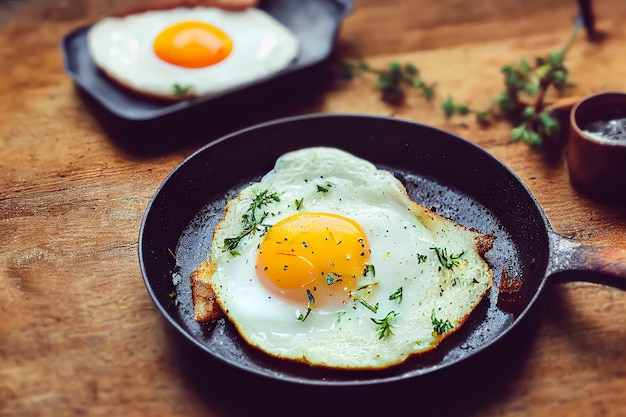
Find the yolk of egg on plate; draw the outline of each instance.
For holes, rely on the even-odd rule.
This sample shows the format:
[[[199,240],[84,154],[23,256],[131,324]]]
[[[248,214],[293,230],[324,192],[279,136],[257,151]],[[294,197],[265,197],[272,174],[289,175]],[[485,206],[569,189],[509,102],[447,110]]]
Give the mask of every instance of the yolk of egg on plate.
[[[165,62],[187,68],[200,68],[209,66],[220,62],[229,56],[233,47],[233,42],[227,34],[215,26],[203,22],[191,21],[177,23],[168,27],[158,34],[154,42],[154,50],[156,55]]]
[[[152,10],[120,17],[107,17],[95,23],[89,30],[87,38],[89,53],[97,67],[119,84],[127,89],[152,97],[176,100],[197,96],[210,97],[245,86],[283,70],[297,57],[299,45],[297,37],[276,19],[261,9],[251,8],[240,11],[229,11],[213,7],[195,7],[163,10]]]
[[[353,220],[340,215],[329,213],[306,212],[293,215],[278,222],[270,228],[259,245],[256,268],[259,279],[269,290],[286,299],[298,303],[307,303],[313,301],[314,306],[321,307],[331,304],[345,303],[350,293],[356,289],[357,278],[362,276],[368,264],[370,256],[369,242],[361,226]]]
[[[216,227],[210,251],[208,281],[223,312],[248,343],[275,357],[335,368],[378,369],[400,363],[410,356],[433,349],[449,334],[459,328],[492,285],[493,275],[480,250],[479,240],[490,237],[460,225],[411,201],[403,184],[388,171],[378,169],[371,163],[335,148],[318,147],[301,149],[282,155],[271,170],[262,179],[243,188],[236,198],[229,200],[223,217]]]

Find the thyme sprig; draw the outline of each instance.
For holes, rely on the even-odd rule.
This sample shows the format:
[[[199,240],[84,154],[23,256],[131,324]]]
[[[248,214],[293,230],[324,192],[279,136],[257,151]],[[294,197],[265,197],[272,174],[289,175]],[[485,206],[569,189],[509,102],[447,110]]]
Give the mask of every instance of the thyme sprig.
[[[379,335],[379,339],[386,339],[393,335],[391,322],[394,318],[400,314],[400,313],[394,311],[390,311],[384,318],[380,319],[370,318],[377,326],[377,331]]]
[[[404,103],[407,94],[405,90],[409,88],[416,89],[428,100],[434,99],[435,94],[434,85],[426,83],[420,76],[420,71],[415,65],[410,63],[402,64],[395,62],[390,62],[385,69],[376,69],[372,67],[365,61],[361,60],[357,62],[346,61],[342,62],[339,73],[340,78],[347,80],[351,80],[365,73],[375,74],[377,77],[377,88],[381,93],[381,99],[386,102],[393,105],[400,105]]]
[[[522,58],[517,64],[507,65],[501,68],[504,84],[504,91],[494,97],[492,107],[485,110],[475,110],[464,104],[459,104],[449,97],[441,104],[444,115],[448,119],[455,115],[462,115],[474,114],[478,123],[484,125],[501,118],[508,120],[515,125],[510,134],[510,141],[522,141],[530,146],[537,147],[554,138],[559,134],[561,127],[559,122],[545,101],[546,94],[553,88],[559,94],[563,94],[566,89],[572,85],[568,80],[569,71],[564,62],[566,54],[583,25],[582,19],[576,18],[574,31],[564,46],[559,50],[548,52],[546,56],[536,57],[533,64]]]
[[[268,190],[264,190],[255,196],[255,197],[248,207],[246,211],[242,216],[242,220],[243,228],[241,233],[237,236],[224,239],[225,250],[231,251],[231,253],[235,251],[240,242],[244,237],[257,231],[266,231],[270,227],[262,223],[268,215],[268,212],[263,212],[259,217],[257,214],[257,210],[273,202],[278,202],[281,200],[275,192],[270,195]]]

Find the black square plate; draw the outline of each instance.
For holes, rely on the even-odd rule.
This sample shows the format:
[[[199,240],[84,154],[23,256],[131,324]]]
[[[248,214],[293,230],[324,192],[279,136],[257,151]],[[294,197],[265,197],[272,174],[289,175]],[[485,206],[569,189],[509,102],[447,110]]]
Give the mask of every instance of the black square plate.
[[[87,36],[90,26],[75,29],[63,38],[62,45],[66,72],[80,88],[106,109],[120,118],[130,121],[144,121],[153,120],[219,100],[229,94],[244,92],[271,81],[313,66],[327,58],[330,54],[340,26],[345,17],[353,10],[352,0],[267,0],[260,2],[258,7],[274,17],[292,31],[299,40],[300,46],[298,57],[287,68],[273,75],[259,80],[253,84],[215,96],[172,102],[148,98],[124,89],[107,78],[95,65],[88,50]]]

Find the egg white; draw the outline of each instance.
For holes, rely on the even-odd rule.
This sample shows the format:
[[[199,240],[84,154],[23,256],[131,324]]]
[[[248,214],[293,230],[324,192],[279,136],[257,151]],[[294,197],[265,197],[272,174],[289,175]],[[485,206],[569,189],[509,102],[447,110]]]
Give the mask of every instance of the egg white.
[[[298,55],[298,41],[295,35],[274,18],[260,9],[252,8],[241,11],[229,11],[218,8],[196,7],[148,11],[121,17],[107,17],[95,23],[88,32],[88,50],[96,65],[118,83],[134,91],[156,97],[171,99],[179,99],[176,93],[175,85],[187,90],[184,96],[214,96],[246,85],[269,76],[287,67]],[[226,32],[233,41],[233,50],[225,60],[211,66],[193,69],[180,67],[163,61],[156,56],[153,49],[154,39],[162,30],[181,21],[201,21],[217,27]]]
[[[492,285],[492,272],[477,249],[477,239],[484,235],[466,228],[440,216],[411,201],[403,185],[390,173],[376,168],[373,164],[340,150],[331,148],[308,148],[286,154],[277,160],[275,167],[262,180],[243,189],[238,197],[229,202],[224,217],[216,229],[209,259],[215,270],[210,281],[222,309],[247,342],[273,356],[332,368],[371,369],[387,367],[401,362],[411,355],[432,349],[460,326]],[[379,305],[376,314],[358,301],[350,300],[344,305],[314,309],[304,321],[297,318],[306,313],[307,305],[295,305],[267,291],[256,278],[255,263],[262,230],[241,239],[235,255],[225,249],[224,239],[238,235],[242,228],[242,218],[255,196],[266,190],[276,192],[280,199],[261,209],[269,214],[263,224],[273,224],[295,213],[306,211],[334,213],[349,217],[361,225],[370,243],[371,251],[369,263],[375,267],[375,273],[362,278],[360,284],[374,283],[371,294],[363,297],[370,306]],[[457,265],[448,270],[438,259],[433,247],[446,248],[449,254],[462,254]],[[381,338],[379,326],[372,319],[382,320],[390,312],[398,313],[390,322],[391,335]],[[438,320],[449,320],[454,327],[442,335],[435,333],[432,318],[433,312]],[[401,287],[403,299],[388,299]],[[328,186],[328,192],[319,192],[317,185]],[[302,203],[298,208],[294,201],[301,199]],[[419,259],[418,254],[426,255],[426,259]]]

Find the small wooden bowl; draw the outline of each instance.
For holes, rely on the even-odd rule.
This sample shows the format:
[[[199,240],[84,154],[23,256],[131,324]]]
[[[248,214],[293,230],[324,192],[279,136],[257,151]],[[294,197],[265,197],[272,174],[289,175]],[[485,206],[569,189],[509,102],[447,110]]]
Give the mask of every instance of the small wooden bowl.
[[[573,186],[582,193],[591,198],[608,203],[626,203],[626,140],[619,140],[599,139],[584,132],[583,128],[590,123],[598,121],[605,121],[626,118],[626,93],[618,92],[606,92],[588,96],[577,103],[572,109],[570,115],[570,128],[567,157],[567,161],[570,180]]]

